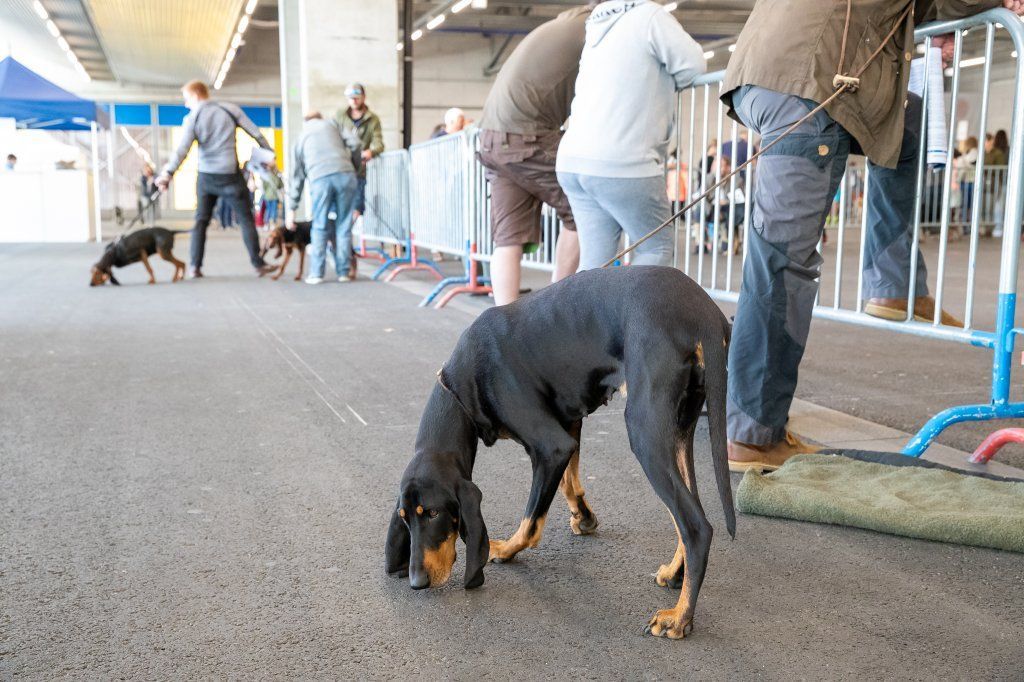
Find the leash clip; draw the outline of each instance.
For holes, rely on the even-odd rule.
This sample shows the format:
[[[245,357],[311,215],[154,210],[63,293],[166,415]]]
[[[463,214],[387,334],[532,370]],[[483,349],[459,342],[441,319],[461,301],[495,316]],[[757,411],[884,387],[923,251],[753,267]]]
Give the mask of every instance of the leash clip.
[[[855,77],[840,74],[836,74],[833,79],[833,87],[837,90],[845,86],[846,92],[855,92],[859,89],[860,79]]]

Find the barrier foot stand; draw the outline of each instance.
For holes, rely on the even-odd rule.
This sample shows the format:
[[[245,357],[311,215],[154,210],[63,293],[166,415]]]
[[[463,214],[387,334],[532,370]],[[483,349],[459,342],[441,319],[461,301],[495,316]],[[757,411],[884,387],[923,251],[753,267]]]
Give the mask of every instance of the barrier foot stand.
[[[364,239],[360,238],[359,249],[355,251],[355,255],[360,258],[384,262],[389,258],[382,247],[373,247],[368,250]]]
[[[489,294],[493,292],[488,279],[479,277],[478,273],[479,269],[479,263],[472,257],[472,253],[468,259],[467,274],[467,283],[463,286],[457,287],[449,292],[437,302],[434,309],[442,309],[451,299],[460,294]],[[475,246],[471,252],[475,254]]]
[[[435,287],[418,305],[420,307],[426,307],[430,305],[437,296],[441,294],[443,290],[449,286],[457,284],[465,284],[470,280],[465,276],[458,276],[456,277],[448,277],[439,282]]]
[[[384,263],[381,264],[371,277],[372,280],[376,280],[393,265],[409,262],[407,257],[402,256],[387,259]]]
[[[920,457],[936,437],[943,431],[950,426],[957,423],[999,419],[1020,418],[1024,417],[1024,403],[1003,403],[999,404],[967,405],[950,408],[939,413],[932,417],[908,443],[903,450],[903,454],[914,457]]]
[[[1024,443],[1024,429],[1018,428],[1008,428],[996,431],[987,437],[969,458],[969,462],[976,464],[987,464],[1003,445],[1010,443]]]

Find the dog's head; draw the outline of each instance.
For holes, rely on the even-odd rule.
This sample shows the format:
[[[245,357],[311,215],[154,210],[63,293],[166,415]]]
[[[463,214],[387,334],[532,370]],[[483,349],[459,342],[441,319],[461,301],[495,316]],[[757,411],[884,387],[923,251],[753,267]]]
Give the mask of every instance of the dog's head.
[[[386,570],[390,575],[408,576],[410,585],[415,589],[444,586],[448,581],[456,558],[456,536],[460,535],[465,543],[467,553],[464,585],[468,590],[484,583],[483,569],[488,559],[489,543],[486,528],[480,511],[481,493],[478,487],[468,479],[456,478],[450,483],[431,478],[408,477],[403,481],[401,493],[391,519],[386,542]]]
[[[115,241],[107,245],[103,254],[99,260],[91,267],[90,286],[99,286],[105,284],[108,280],[113,284],[118,285],[119,283],[113,275],[112,270],[115,253]]]
[[[273,257],[279,259],[282,255],[285,240],[283,230],[285,229],[281,227],[276,227],[268,235],[260,252],[261,257],[265,256],[271,249],[277,249]]]

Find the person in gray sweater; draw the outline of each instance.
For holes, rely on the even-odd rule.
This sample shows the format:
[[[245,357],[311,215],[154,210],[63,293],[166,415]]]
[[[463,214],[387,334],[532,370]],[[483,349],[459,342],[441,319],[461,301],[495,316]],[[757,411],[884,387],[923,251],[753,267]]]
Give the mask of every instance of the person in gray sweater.
[[[272,151],[271,146],[253,122],[235,104],[210,101],[208,87],[200,81],[191,81],[182,87],[182,95],[190,111],[183,123],[183,132],[180,144],[166,164],[156,183],[161,190],[166,190],[172,177],[188,154],[194,141],[198,143],[197,207],[191,241],[191,259],[189,275],[192,279],[201,277],[207,229],[218,199],[228,203],[239,223],[243,240],[252,265],[260,277],[275,268],[266,264],[259,253],[259,240],[255,228],[251,198],[240,169],[236,151],[235,130],[240,127],[263,148]]]
[[[351,243],[352,215],[357,201],[358,181],[352,159],[360,154],[361,146],[357,136],[343,131],[336,121],[324,119],[318,111],[306,114],[302,131],[293,147],[290,167],[288,229],[295,229],[295,213],[298,208],[305,182],[309,180],[312,209],[311,260],[306,284],[319,284],[324,278],[329,213],[333,211],[336,216],[334,224],[334,267],[339,282],[348,282],[355,276]]]

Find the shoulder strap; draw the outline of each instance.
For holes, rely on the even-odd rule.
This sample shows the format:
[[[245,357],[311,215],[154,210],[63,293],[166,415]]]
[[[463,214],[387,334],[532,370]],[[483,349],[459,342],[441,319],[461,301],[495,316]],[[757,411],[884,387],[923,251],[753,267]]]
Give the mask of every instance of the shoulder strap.
[[[208,101],[205,108],[211,107],[215,107],[228,114],[234,124],[235,128],[239,128],[240,124],[238,119],[230,110],[216,102]],[[202,109],[196,117],[196,125],[198,125],[198,119]],[[204,139],[198,141],[201,145],[205,143]],[[198,134],[196,139],[198,140]]]

